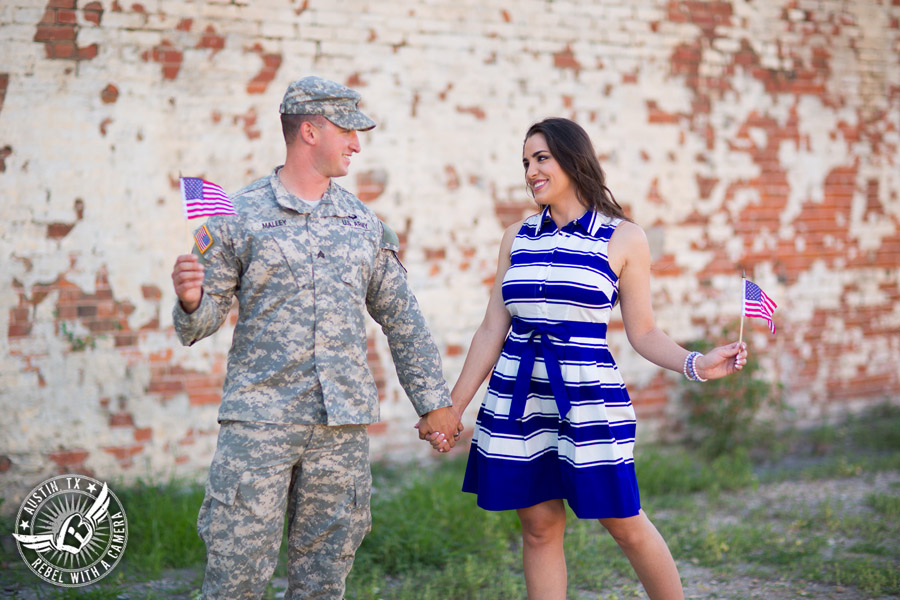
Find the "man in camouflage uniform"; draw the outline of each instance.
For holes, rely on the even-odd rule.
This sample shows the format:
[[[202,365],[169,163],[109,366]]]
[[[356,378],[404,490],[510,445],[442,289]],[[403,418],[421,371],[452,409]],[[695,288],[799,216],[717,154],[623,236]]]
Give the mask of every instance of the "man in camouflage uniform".
[[[397,258],[398,238],[357,198],[330,180],[347,174],[351,156],[360,150],[357,130],[371,130],[376,124],[358,110],[359,94],[343,86],[317,77],[307,77],[289,85],[280,108],[287,149],[285,164],[232,196],[237,215],[211,217],[206,224],[212,243],[205,251],[178,257],[172,276],[178,300],[173,319],[181,342],[187,346],[215,332],[227,317],[235,296],[239,307],[219,415],[221,426],[197,527],[207,547],[207,565],[202,594],[210,599],[260,598],[277,563],[285,511],[289,522],[289,584],[286,599],[340,599],[356,550],[371,526],[369,503],[371,484],[366,426],[380,418],[376,386],[368,368],[364,310],[369,312],[386,333],[400,381],[427,428],[442,432],[451,443],[461,428],[443,378],[439,354]]]

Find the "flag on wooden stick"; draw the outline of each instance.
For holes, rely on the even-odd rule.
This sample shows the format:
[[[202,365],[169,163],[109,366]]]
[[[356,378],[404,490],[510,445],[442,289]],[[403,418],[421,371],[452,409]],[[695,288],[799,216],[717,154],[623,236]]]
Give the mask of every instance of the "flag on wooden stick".
[[[749,280],[743,279],[743,310],[742,315],[753,317],[762,318],[768,322],[770,331],[774,333],[775,329],[773,319],[773,315],[777,305],[756,284]]]
[[[207,216],[236,214],[234,207],[224,190],[220,186],[202,179],[193,177],[181,177],[181,187],[185,217],[189,219]]]

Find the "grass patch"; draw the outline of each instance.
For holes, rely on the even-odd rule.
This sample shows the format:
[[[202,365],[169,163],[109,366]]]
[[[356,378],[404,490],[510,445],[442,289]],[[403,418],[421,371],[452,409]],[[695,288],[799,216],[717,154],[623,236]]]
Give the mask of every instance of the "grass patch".
[[[635,461],[639,488],[642,496],[678,495],[691,494],[697,492],[716,492],[754,487],[757,482],[752,463],[745,451],[737,451],[733,454],[721,455],[711,460],[705,460],[699,454],[680,447],[669,447],[649,446],[646,450],[639,450]]]
[[[126,511],[129,527],[128,545],[123,559],[130,569],[147,577],[156,577],[165,569],[201,565],[205,563],[205,548],[196,530],[197,515],[204,496],[204,486],[175,481],[159,485],[154,485],[141,482],[116,493]]]
[[[900,410],[883,408],[874,415],[806,432],[791,432],[778,451],[788,454],[758,462],[759,450],[730,452],[711,460],[697,450],[675,447],[640,446],[636,464],[643,505],[679,561],[688,561],[718,574],[752,573],[759,580],[789,579],[802,588],[804,580],[849,587],[861,598],[900,593],[900,482],[893,473],[900,472]],[[374,464],[373,529],[361,547],[348,581],[347,600],[425,600],[450,597],[462,600],[505,600],[525,597],[519,524],[514,511],[490,512],[477,508],[474,496],[460,492],[466,458],[438,459],[421,468]],[[196,518],[203,496],[203,486],[174,482],[158,485],[116,486],[116,493],[128,513],[130,532],[124,559],[115,572],[93,587],[64,591],[38,582],[6,538],[0,556],[0,590],[28,588],[39,598],[80,598],[146,600],[158,598],[188,599],[198,589],[206,554],[196,531]],[[565,542],[571,592],[594,598],[641,598],[645,596],[625,556],[597,521],[575,519],[570,511]],[[763,488],[770,496],[750,502],[760,485],[787,480],[802,486],[817,480],[841,493],[817,493],[808,498],[791,496],[792,486]],[[196,574],[176,589],[160,591],[137,585],[175,568],[193,569]],[[276,576],[284,576],[287,551],[285,542]],[[848,495],[851,486],[869,485],[869,491]],[[12,518],[2,521],[3,531],[12,531]],[[274,598],[275,590],[270,586],[265,597]],[[782,488],[784,497],[771,495]]]

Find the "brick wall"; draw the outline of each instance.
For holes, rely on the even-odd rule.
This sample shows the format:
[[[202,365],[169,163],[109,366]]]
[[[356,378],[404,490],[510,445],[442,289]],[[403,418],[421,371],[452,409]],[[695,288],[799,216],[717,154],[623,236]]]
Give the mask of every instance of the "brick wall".
[[[276,110],[288,82],[306,74],[320,74],[358,88],[378,128],[361,136],[363,149],[343,182],[399,232],[408,273],[444,355],[446,376],[453,382],[485,308],[502,228],[533,209],[525,195],[520,159],[522,135],[531,122],[553,114],[574,118],[589,129],[617,198],[647,231],[654,257],[653,300],[659,324],[680,342],[713,337],[737,320],[741,268],[779,302],[775,337],[758,321],[747,323],[745,336],[773,379],[783,383],[798,418],[809,421],[898,397],[900,345],[900,4],[897,0],[609,1],[487,1],[163,0],[8,0],[0,6],[0,474],[7,511],[30,486],[51,473],[77,471],[122,478],[203,475],[215,444],[217,406],[232,326],[187,350],[179,346],[172,330],[170,269],[175,255],[191,245],[177,190],[178,174],[205,176],[232,191],[268,171],[284,157]],[[610,342],[637,405],[643,437],[665,436],[674,430],[678,375],[661,371],[634,355],[617,323]],[[421,455],[428,450],[414,439],[412,412],[397,384],[385,340],[371,324],[370,359],[382,396],[384,422],[372,427],[374,454]]]

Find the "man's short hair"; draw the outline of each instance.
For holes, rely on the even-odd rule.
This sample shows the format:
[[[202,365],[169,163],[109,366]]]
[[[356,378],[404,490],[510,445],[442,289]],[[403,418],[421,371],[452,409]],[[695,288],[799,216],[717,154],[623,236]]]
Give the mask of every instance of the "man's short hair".
[[[306,114],[280,114],[281,118],[282,130],[286,145],[290,145],[295,141],[301,126],[305,122],[309,122],[318,127],[324,126],[325,119],[322,115]]]

